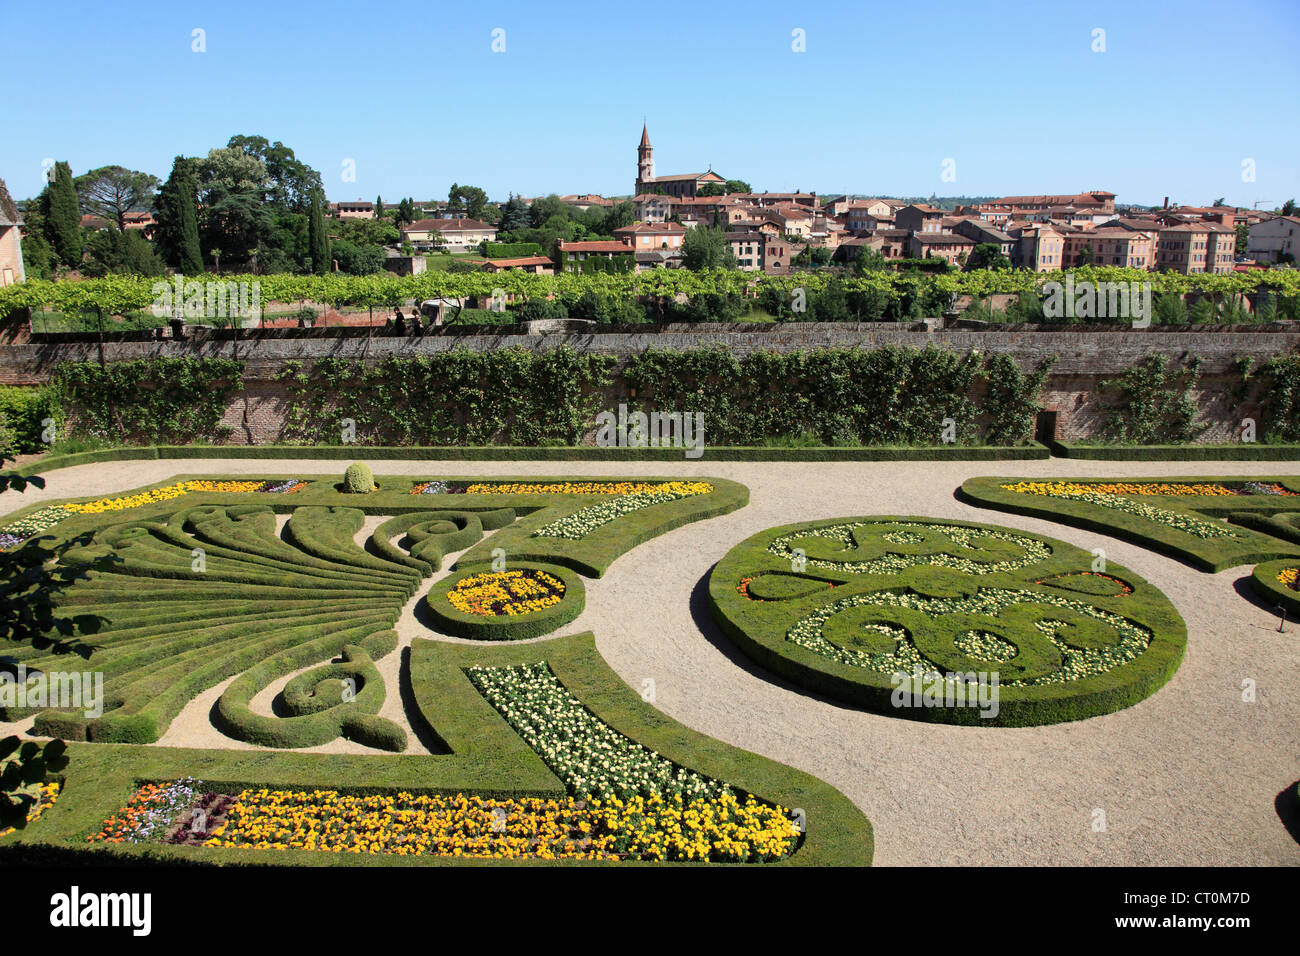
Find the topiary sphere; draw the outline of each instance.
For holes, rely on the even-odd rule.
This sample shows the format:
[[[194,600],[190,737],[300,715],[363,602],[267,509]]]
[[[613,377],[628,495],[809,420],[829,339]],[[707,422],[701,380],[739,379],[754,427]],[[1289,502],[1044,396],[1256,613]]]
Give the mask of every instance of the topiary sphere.
[[[354,463],[347,468],[344,477],[344,483],[347,493],[369,493],[374,491],[376,487],[372,472],[369,466],[363,463]]]

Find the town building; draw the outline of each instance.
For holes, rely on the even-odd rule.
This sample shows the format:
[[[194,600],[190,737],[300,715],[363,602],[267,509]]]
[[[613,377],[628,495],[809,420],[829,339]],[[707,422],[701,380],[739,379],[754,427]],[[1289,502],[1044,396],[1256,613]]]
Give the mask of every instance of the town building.
[[[25,271],[22,254],[21,241],[22,218],[4,182],[0,179],[0,286],[8,286],[25,280]]]
[[[342,201],[331,204],[333,214],[338,218],[345,219],[375,219],[375,208],[372,202],[358,200],[353,202]]]
[[[608,260],[611,266],[615,265],[613,261],[626,257],[629,264],[629,271],[633,267],[635,250],[630,244],[617,241],[567,241],[561,240],[556,245],[557,255],[556,260],[558,268],[562,271],[576,272],[589,271],[583,264],[594,259]]]
[[[1276,216],[1249,226],[1247,256],[1256,260],[1272,263],[1285,262],[1293,262],[1300,257],[1300,216]]]
[[[543,256],[530,256],[504,259],[488,259],[483,264],[482,271],[493,273],[512,271],[520,271],[532,274],[545,275],[555,275],[555,263],[551,258]]]
[[[616,240],[632,246],[637,252],[658,249],[676,250],[680,248],[687,228],[679,223],[668,223],[637,223],[615,229],[613,233]]]
[[[456,250],[464,250],[476,246],[485,241],[496,241],[497,227],[472,219],[462,218],[446,219],[422,219],[404,226],[400,230],[402,240],[418,247],[438,246]]]

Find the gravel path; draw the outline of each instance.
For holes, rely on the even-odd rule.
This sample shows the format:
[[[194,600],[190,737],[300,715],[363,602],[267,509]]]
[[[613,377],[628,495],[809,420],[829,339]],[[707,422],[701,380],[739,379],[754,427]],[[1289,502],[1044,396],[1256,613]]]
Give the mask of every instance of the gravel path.
[[[738,480],[751,488],[751,505],[730,515],[688,525],[640,546],[617,561],[603,579],[588,582],[587,611],[564,632],[590,628],[605,659],[639,693],[651,679],[658,708],[699,731],[803,769],[835,785],[864,810],[875,825],[878,864],[1300,864],[1300,846],[1279,819],[1275,798],[1300,777],[1300,700],[1294,690],[1300,657],[1300,623],[1279,634],[1276,615],[1236,592],[1249,566],[1210,576],[1126,542],[1045,521],[979,509],[957,502],[952,493],[966,478],[979,475],[1052,476],[1131,476],[1298,474],[1300,463],[1053,461],[870,463],[371,462],[375,474],[713,476]],[[1098,547],[1163,590],[1188,622],[1187,656],[1174,679],[1151,698],[1118,713],[1070,724],[1028,729],[947,727],[867,714],[810,696],[756,669],[721,637],[708,616],[702,585],[711,567],[733,544],[760,530],[789,522],[864,514],[900,514],[982,521],[1053,536],[1087,549]],[[93,464],[51,472],[46,489],[0,497],[0,514],[39,500],[120,492],[185,473],[316,474],[342,472],[340,461],[175,460]],[[421,625],[406,613],[398,627],[405,644]],[[1242,702],[1242,681],[1255,681],[1257,701]]]

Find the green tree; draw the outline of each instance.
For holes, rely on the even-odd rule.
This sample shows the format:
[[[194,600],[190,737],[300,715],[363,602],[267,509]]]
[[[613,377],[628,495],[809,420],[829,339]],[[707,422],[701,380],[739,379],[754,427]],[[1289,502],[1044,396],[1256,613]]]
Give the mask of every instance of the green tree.
[[[210,254],[216,253],[229,262],[243,262],[256,252],[273,228],[277,204],[267,199],[280,188],[272,186],[264,159],[237,146],[211,150],[197,165],[197,202],[200,210],[199,229],[204,249]]]
[[[147,210],[153,207],[155,193],[159,186],[159,180],[151,174],[127,169],[118,165],[101,167],[77,177],[74,182],[83,211],[115,224],[119,230],[126,231],[126,215],[133,210]]]
[[[75,268],[81,263],[82,237],[80,227],[81,216],[77,194],[69,164],[65,162],[57,162],[54,167],[55,177],[44,192],[41,211],[45,220],[46,235],[59,261],[68,267]]]
[[[196,197],[197,185],[197,160],[179,156],[174,159],[171,173],[159,192],[155,206],[156,220],[154,234],[158,249],[164,261],[183,274],[196,275],[204,271],[199,239]]]
[[[488,202],[488,197],[485,191],[478,187],[453,184],[449,192],[447,213],[449,217],[463,216],[473,219],[481,219]]]
[[[723,231],[715,227],[697,226],[687,232],[682,244],[683,263],[686,268],[694,270],[711,269],[729,269],[736,268],[737,262]]]
[[[1090,266],[1094,264],[1095,260],[1095,254],[1091,244],[1086,244],[1080,252],[1077,261],[1077,266]]]
[[[396,217],[396,223],[399,227],[404,224],[408,224],[415,221],[415,207],[412,198],[404,198],[400,200]]]
[[[375,245],[360,245],[344,240],[339,240],[332,243],[331,254],[338,262],[340,271],[355,275],[373,274],[382,271],[385,257],[383,248]]]
[[[507,201],[501,208],[500,230],[512,234],[517,230],[530,228],[532,224],[528,206],[521,197],[511,193]]]
[[[247,157],[259,162],[264,172],[260,183],[266,202],[272,206],[305,214],[309,212],[312,195],[323,188],[319,172],[297,159],[292,149],[279,142],[271,143],[263,136],[231,136],[226,148],[240,151]]]
[[[1247,253],[1249,241],[1249,228],[1247,224],[1243,222],[1236,225],[1235,256],[1243,256]]]
[[[54,279],[56,262],[53,248],[45,236],[45,221],[41,209],[42,202],[30,202],[23,217],[24,221],[21,228],[22,248],[25,272],[28,279]]]
[[[971,271],[979,269],[1002,270],[1008,270],[1012,267],[1009,258],[1003,254],[999,246],[994,243],[980,243],[975,246],[965,264],[966,270]]]
[[[859,250],[855,264],[856,270],[859,274],[871,272],[885,271],[889,269],[889,263],[882,251],[863,244]]]
[[[375,202],[374,207],[375,219],[380,220],[385,216],[385,210],[381,194],[378,195]]]
[[[95,231],[85,243],[85,259],[82,270],[87,276],[98,277],[110,274],[152,276],[164,275],[165,268],[152,243],[138,230],[119,230],[114,225],[106,229]]]
[[[1285,216],[1294,216],[1296,211],[1296,202],[1294,198],[1292,198],[1283,203],[1281,210],[1281,214]]]
[[[325,275],[332,271],[329,238],[327,232],[324,214],[324,199],[321,191],[312,194],[309,224],[309,248],[312,272],[318,275]]]

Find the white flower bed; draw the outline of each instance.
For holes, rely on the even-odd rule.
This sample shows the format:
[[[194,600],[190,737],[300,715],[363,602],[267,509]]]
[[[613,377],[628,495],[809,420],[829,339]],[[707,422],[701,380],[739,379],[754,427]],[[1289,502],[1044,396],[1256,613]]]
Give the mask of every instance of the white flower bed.
[[[774,539],[767,548],[768,552],[787,559],[793,557],[793,541],[807,538],[822,538],[839,542],[845,550],[857,547],[853,534],[857,528],[900,529],[881,533],[884,540],[901,545],[915,544],[925,539],[918,532],[944,535],[959,548],[979,550],[976,539],[985,538],[1012,543],[1023,550],[1022,557],[995,562],[982,562],[958,555],[945,553],[915,554],[887,553],[878,558],[861,561],[834,561],[806,558],[809,567],[866,574],[895,574],[908,568],[919,566],[936,566],[971,574],[988,574],[1019,569],[1042,561],[1051,556],[1051,549],[1036,539],[1007,532],[961,526],[900,521],[896,522],[852,522],[815,529],[796,531]]]
[[[977,614],[995,617],[1008,608],[1022,604],[1044,604],[1075,610],[1113,628],[1121,638],[1116,645],[1094,649],[1074,648],[1056,636],[1060,621],[1040,620],[1035,627],[1063,653],[1063,665],[1057,672],[1030,679],[1001,681],[1003,686],[1033,686],[1064,683],[1104,673],[1135,659],[1149,647],[1152,632],[1117,615],[1084,603],[1057,596],[1016,589],[982,589],[973,596],[961,599],[929,598],[917,594],[886,591],[851,596],[823,606],[796,623],[786,635],[791,642],[826,657],[882,674],[911,671],[916,664],[932,668],[933,663],[924,658],[903,629],[871,624],[870,628],[891,634],[899,643],[894,652],[885,654],[867,654],[839,647],[824,637],[823,627],[832,616],[850,608],[865,606],[910,608],[934,619],[946,614]],[[1000,655],[988,658],[992,663],[1008,660],[1001,648],[989,647]]]
[[[617,496],[558,519],[534,532],[534,536],[577,540],[584,537],[593,530],[625,515],[656,504],[673,501],[692,496],[693,493],[670,488],[664,491],[640,492]]]
[[[715,798],[731,791],[725,785],[681,767],[607,726],[564,687],[544,662],[529,665],[467,668],[467,673],[477,689],[576,796],[608,797],[613,796],[654,795]]]

